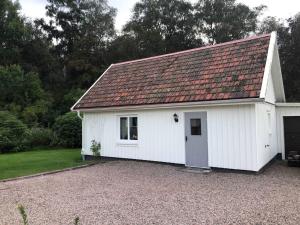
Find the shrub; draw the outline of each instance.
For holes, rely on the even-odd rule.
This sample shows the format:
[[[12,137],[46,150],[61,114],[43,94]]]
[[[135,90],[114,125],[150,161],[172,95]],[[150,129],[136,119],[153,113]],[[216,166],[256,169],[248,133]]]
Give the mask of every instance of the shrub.
[[[92,144],[90,148],[93,153],[94,156],[100,156],[101,154],[100,155],[101,146],[100,142],[96,142],[95,140],[92,140]]]
[[[31,146],[39,146],[39,147],[43,146],[48,146],[52,143],[53,137],[53,133],[50,129],[44,128],[33,128],[29,130],[28,134],[27,139]]]
[[[8,112],[4,111],[0,111],[0,152],[19,151],[23,150],[29,146],[26,146],[26,138],[27,128],[23,123],[23,122],[19,120],[13,115]]]
[[[81,145],[81,120],[77,117],[76,113],[70,112],[64,115],[60,116],[55,120],[55,125],[54,123],[53,129],[55,137],[55,144],[65,147],[80,147]]]

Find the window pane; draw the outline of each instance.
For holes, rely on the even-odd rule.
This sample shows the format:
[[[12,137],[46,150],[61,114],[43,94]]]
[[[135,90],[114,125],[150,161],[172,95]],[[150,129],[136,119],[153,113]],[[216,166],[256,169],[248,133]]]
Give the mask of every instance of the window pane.
[[[138,124],[137,117],[130,117],[130,140],[138,140]]]
[[[201,120],[199,119],[192,119],[190,120],[191,128],[191,135],[201,135]]]
[[[125,117],[121,117],[120,120],[120,139],[123,140],[127,140],[128,138],[128,124],[127,119],[129,118]]]

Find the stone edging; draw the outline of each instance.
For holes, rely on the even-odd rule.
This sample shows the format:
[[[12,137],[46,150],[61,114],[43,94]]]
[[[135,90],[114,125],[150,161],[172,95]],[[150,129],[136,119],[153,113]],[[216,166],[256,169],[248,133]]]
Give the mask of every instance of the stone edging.
[[[95,162],[91,163],[87,163],[89,164],[73,167],[71,167],[59,170],[54,170],[52,171],[39,173],[30,175],[17,177],[13,178],[9,178],[1,180],[0,179],[0,183],[3,183],[11,181],[22,180],[30,178],[38,177],[48,175],[54,174],[62,172],[70,171],[83,168],[89,167],[100,163],[98,162]]]

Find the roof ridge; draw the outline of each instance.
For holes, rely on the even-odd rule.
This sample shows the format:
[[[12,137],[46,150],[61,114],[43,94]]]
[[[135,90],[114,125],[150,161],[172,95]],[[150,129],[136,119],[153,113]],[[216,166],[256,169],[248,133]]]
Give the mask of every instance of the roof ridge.
[[[269,34],[255,35],[251,36],[243,39],[235,40],[217,44],[213,45],[202,46],[202,47],[185,50],[176,52],[170,53],[154,56],[144,58],[140,59],[131,60],[112,64],[114,66],[132,63],[135,62],[144,61],[152,59],[165,57],[168,56],[183,54],[185,53],[197,51],[205,49],[213,48],[217,47],[224,46],[232,44],[244,42],[257,39],[266,37],[271,36],[271,33],[267,33]]]

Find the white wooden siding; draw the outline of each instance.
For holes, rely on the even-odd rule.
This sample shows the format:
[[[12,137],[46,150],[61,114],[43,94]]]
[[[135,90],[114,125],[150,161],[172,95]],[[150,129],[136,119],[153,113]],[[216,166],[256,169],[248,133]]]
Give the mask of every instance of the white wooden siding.
[[[102,156],[156,161],[185,164],[185,145],[184,122],[184,112],[199,111],[207,111],[209,164],[210,167],[215,167],[246,170],[257,170],[256,131],[255,104],[250,105],[220,106],[190,108],[188,109],[178,108],[170,109],[146,110],[125,112],[114,112],[84,113],[83,124],[83,154],[91,154],[89,149],[91,141],[94,139],[102,143]],[[119,132],[118,125],[120,115],[130,115],[134,114],[138,116],[138,143],[134,145],[119,144],[118,139]],[[175,123],[173,117],[173,113],[177,113],[179,117],[179,122]]]
[[[278,151],[277,139],[276,120],[276,112],[275,105],[266,103],[256,103],[256,127],[257,161],[257,170],[261,169],[265,165],[272,159],[277,155]]]
[[[277,114],[276,113],[277,123],[277,138],[278,152],[281,153],[282,153],[282,158],[285,159],[285,152],[284,133],[284,126],[283,117],[286,116],[300,116],[300,105],[296,105],[298,106],[276,106],[276,110]]]
[[[274,88],[273,79],[273,77],[271,73],[268,79],[267,89],[266,92],[265,101],[270,103],[275,104],[276,100]]]

